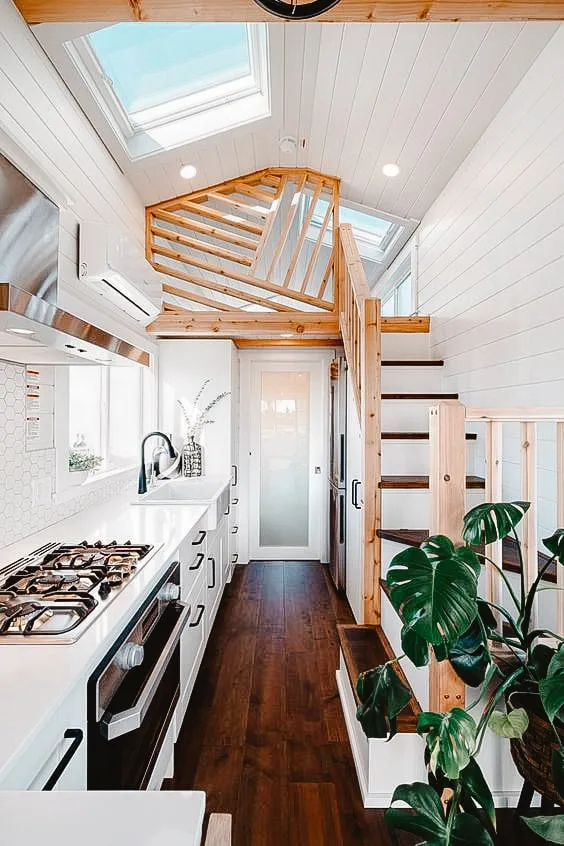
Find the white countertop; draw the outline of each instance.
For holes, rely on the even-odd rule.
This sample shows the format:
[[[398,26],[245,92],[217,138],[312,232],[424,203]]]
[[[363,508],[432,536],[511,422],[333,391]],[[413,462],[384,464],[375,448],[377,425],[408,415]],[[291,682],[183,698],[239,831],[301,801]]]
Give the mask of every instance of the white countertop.
[[[104,791],[78,792],[0,792],[0,817],[3,843],[12,843],[18,846],[60,846],[65,843],[80,846],[182,846],[200,846],[205,808],[205,793],[197,791],[166,791],[153,793],[149,803],[145,792],[108,792]]]
[[[181,543],[203,516],[209,506],[147,506],[131,505],[132,493],[128,491],[100,505],[83,511],[17,543],[0,550],[0,568],[50,542],[113,541],[145,542],[161,546],[130,582],[108,606],[107,611],[90,626],[75,643],[70,645],[10,644],[0,641],[0,781],[11,767],[15,756],[31,744],[38,731],[82,679],[86,680],[124,625],[139,606]]]

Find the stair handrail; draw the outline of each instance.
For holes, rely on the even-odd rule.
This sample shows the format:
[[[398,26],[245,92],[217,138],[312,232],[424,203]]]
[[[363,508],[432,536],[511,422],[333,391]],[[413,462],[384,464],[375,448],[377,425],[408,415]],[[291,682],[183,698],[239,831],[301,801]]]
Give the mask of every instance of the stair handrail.
[[[530,587],[538,573],[537,504],[537,423],[542,422],[554,422],[556,429],[556,467],[557,485],[556,498],[557,526],[564,527],[564,407],[486,408],[466,407],[458,400],[440,402],[430,408],[429,438],[430,448],[429,488],[430,498],[430,534],[446,534],[455,542],[462,542],[462,521],[466,508],[466,423],[486,423],[485,469],[485,501],[498,502],[503,499],[502,482],[503,455],[502,450],[502,423],[509,422],[520,423],[521,457],[521,500],[532,503],[521,524],[521,542],[524,553],[526,588]],[[464,704],[464,686],[452,672],[447,662],[431,664],[429,693],[431,710],[446,710],[451,707]],[[486,599],[499,605],[502,587],[500,572],[486,560]],[[558,567],[557,572],[557,586],[563,589],[557,592],[557,633],[564,635],[564,568]],[[486,545],[485,554],[501,569],[503,561],[502,541]]]
[[[381,412],[381,301],[371,296],[362,262],[351,224],[342,224],[338,230],[336,245],[337,250],[335,302],[361,430],[362,451],[363,541],[363,623],[379,624],[381,619],[381,541],[379,535],[381,524]]]

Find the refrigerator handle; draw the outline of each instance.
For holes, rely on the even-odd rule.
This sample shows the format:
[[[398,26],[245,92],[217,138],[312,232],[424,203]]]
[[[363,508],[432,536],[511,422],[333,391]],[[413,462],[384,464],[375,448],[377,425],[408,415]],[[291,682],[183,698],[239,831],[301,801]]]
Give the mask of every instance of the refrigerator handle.
[[[358,502],[358,489],[361,483],[358,479],[353,479],[351,487],[351,497],[352,505],[360,511],[361,507]]]
[[[340,463],[340,467],[339,471],[340,481],[344,483],[345,477],[345,435],[341,433],[340,438],[340,458],[339,456]]]
[[[345,519],[345,496],[340,494],[339,499],[339,543],[342,545],[345,541],[344,527]]]

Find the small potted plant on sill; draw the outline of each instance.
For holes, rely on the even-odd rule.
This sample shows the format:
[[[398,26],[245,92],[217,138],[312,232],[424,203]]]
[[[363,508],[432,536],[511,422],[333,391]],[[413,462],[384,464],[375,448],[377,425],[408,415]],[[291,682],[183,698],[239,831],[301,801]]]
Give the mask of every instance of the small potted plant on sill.
[[[102,458],[89,451],[71,449],[69,453],[69,470],[72,484],[78,485],[83,483],[86,479],[91,471],[96,470],[102,464]]]
[[[564,639],[551,631],[533,627],[535,599],[548,568],[564,564],[564,528],[542,542],[552,555],[542,566],[531,588],[526,591],[522,550],[516,528],[530,506],[526,502],[480,504],[464,517],[464,545],[457,548],[446,536],[432,536],[418,548],[407,548],[393,558],[387,574],[390,598],[403,623],[401,635],[403,655],[360,675],[356,686],[360,701],[357,716],[367,737],[393,737],[397,718],[412,696],[395,671],[395,664],[406,657],[419,667],[427,665],[431,650],[438,662],[448,660],[463,683],[479,689],[475,701],[466,708],[455,708],[445,713],[424,712],[418,718],[417,731],[425,740],[425,760],[429,781],[397,786],[385,818],[390,826],[423,836],[425,844],[440,846],[492,846],[496,837],[496,818],[493,797],[477,759],[487,731],[509,739],[515,764],[527,783],[556,805],[564,805]],[[520,588],[514,590],[505,572],[484,555],[483,545],[509,537],[516,550],[520,571]],[[478,577],[486,560],[496,569],[506,586],[509,608],[478,597]],[[564,808],[562,813],[523,818],[528,827],[547,842],[564,844]],[[399,800],[407,804],[411,810],[394,806]]]

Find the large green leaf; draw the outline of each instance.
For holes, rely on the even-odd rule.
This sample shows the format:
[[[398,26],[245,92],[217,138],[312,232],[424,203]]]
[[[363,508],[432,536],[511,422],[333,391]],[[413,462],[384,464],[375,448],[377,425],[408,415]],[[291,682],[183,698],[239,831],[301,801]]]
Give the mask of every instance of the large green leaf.
[[[455,792],[458,783],[460,795],[459,800],[461,808],[466,812],[475,815],[483,822],[494,839],[496,835],[496,816],[494,800],[489,787],[475,758],[471,758],[467,766],[461,771],[457,780],[449,779],[438,767],[434,774],[430,769],[430,752],[426,747],[425,752],[425,764],[427,768],[429,783],[441,798],[448,787]]]
[[[452,829],[449,831],[444,810],[439,797],[432,787],[421,782],[397,786],[392,798],[392,804],[397,801],[405,802],[412,810],[390,807],[385,814],[385,820],[391,827],[410,832],[425,838],[419,846],[493,846],[493,842],[487,830],[476,816],[464,813],[457,813]]]
[[[551,537],[543,539],[543,543],[548,550],[555,556],[561,564],[564,564],[564,529],[557,529]]]
[[[395,671],[392,664],[385,664],[361,674],[357,681],[357,692],[361,701],[357,709],[356,716],[361,725],[366,736],[376,738],[392,737],[396,732],[396,718],[410,700],[411,692],[402,682]]]
[[[529,508],[530,503],[516,501],[511,503],[483,503],[470,510],[464,517],[463,537],[466,542],[473,545],[488,544],[504,538],[517,526]]]
[[[459,677],[469,686],[478,687],[484,680],[487,670],[491,663],[491,657],[482,627],[476,618],[469,628],[448,651],[448,659]]]
[[[422,667],[428,664],[429,660],[429,647],[427,641],[423,638],[410,626],[404,625],[401,631],[401,637],[402,649],[415,666]]]
[[[564,813],[552,816],[542,816],[527,818],[522,818],[523,821],[530,829],[547,842],[558,844],[564,844]]]
[[[465,564],[475,575],[477,579],[480,576],[481,566],[479,559],[473,550],[466,546],[455,547],[451,540],[445,536],[441,535],[431,536],[421,544],[421,548],[425,553],[428,559],[433,562],[440,561],[453,560]]]
[[[551,721],[557,718],[564,721],[564,645],[561,645],[557,652],[554,654],[548,666],[546,677],[541,681],[539,686],[541,699],[545,710],[548,716]]]
[[[477,614],[477,576],[465,553],[455,548],[448,538],[436,536],[421,548],[409,548],[401,552],[392,559],[387,575],[391,601],[407,627],[429,643],[453,645],[470,626]]]
[[[522,708],[517,708],[507,713],[493,710],[488,721],[488,726],[491,731],[498,736],[510,739],[521,739],[528,727],[529,723],[527,712]]]
[[[530,659],[528,663],[529,667],[533,672],[538,681],[540,681],[546,678],[550,662],[556,651],[555,648],[548,646],[547,644],[539,643],[532,650]]]
[[[417,726],[417,733],[426,735],[426,744],[430,754],[430,767],[433,773],[439,768],[450,779],[457,779],[460,773],[468,764],[475,748],[477,726],[471,715],[461,708],[454,708],[446,713],[423,712],[419,715]]]

